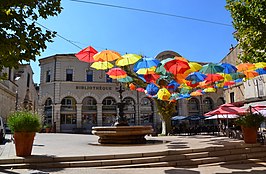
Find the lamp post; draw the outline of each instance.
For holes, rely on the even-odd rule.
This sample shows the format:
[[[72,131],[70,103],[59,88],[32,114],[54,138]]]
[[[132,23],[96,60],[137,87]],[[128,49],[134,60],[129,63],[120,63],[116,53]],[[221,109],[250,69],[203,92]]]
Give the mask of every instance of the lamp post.
[[[120,102],[117,103],[118,110],[118,114],[115,124],[114,122],[114,126],[129,126],[126,118],[124,115],[124,107],[126,104],[127,103],[123,102],[123,98],[122,94],[125,90],[122,86],[120,82],[119,84],[119,88],[117,88],[117,93],[118,91],[119,95]]]

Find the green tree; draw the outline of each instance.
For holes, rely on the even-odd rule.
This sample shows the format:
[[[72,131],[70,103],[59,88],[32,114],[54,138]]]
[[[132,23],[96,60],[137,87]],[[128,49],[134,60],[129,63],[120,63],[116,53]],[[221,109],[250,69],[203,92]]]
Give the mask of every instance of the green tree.
[[[250,62],[252,63],[257,62],[266,61],[266,0],[227,0],[226,10],[229,10],[233,19],[233,24],[236,31],[235,36],[239,43],[240,48],[242,49],[242,53],[239,58],[244,62]]]
[[[56,16],[60,13],[62,9],[61,4],[61,0],[4,0],[0,2],[0,72],[4,67],[17,68],[22,61],[26,61],[35,60],[36,56],[46,49],[46,42],[52,42],[52,40],[55,36],[56,32],[47,31],[49,30],[44,31],[40,28],[36,22],[40,19],[46,19],[50,16]]]
[[[173,115],[176,111],[176,103],[167,101],[160,100],[156,98],[153,98],[153,100],[154,100],[158,110],[158,114],[160,115],[162,122],[162,130],[161,134],[166,135],[170,132],[172,128],[171,123],[171,119]],[[129,67],[131,66],[125,66],[124,69],[127,73],[130,76],[134,79],[134,83],[141,87],[146,88],[147,84],[139,78],[136,74],[137,73],[132,72],[132,68]],[[160,85],[165,85],[165,82],[164,81],[160,81],[162,82],[158,84]]]

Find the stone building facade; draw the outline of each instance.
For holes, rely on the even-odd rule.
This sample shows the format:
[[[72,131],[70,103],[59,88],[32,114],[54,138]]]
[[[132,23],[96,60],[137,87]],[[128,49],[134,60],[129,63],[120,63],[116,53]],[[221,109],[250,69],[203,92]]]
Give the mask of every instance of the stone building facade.
[[[115,121],[118,110],[116,105],[119,101],[119,93],[116,91],[119,85],[116,81],[111,79],[102,71],[92,69],[88,63],[80,61],[72,54],[59,54],[39,59],[41,71],[39,98],[39,112],[43,114],[45,118],[45,124],[53,124],[57,132],[72,132],[78,129],[88,132],[91,131],[92,126],[111,126]],[[123,99],[127,104],[124,111],[130,125],[152,125],[155,130],[159,129],[162,124],[153,100],[149,98],[143,93],[126,89],[123,93]],[[222,89],[215,93],[209,93],[200,97],[194,97],[189,100],[180,100],[176,102],[177,111],[176,115],[182,115],[186,116],[193,115],[201,115],[224,103]],[[166,51],[159,54],[156,58],[159,59],[172,56],[180,55],[172,51]]]

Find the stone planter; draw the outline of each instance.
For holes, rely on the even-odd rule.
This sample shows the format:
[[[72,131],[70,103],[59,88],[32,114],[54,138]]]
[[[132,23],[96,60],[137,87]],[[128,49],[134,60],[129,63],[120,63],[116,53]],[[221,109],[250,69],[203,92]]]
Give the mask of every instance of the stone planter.
[[[34,138],[36,133],[34,132],[16,132],[14,133],[15,147],[16,151],[16,155],[22,157],[30,156],[32,151],[32,149]]]
[[[244,142],[248,144],[253,144],[257,143],[257,131],[258,129],[253,127],[249,128],[251,127],[243,127],[242,125],[241,129],[242,128],[244,138]]]

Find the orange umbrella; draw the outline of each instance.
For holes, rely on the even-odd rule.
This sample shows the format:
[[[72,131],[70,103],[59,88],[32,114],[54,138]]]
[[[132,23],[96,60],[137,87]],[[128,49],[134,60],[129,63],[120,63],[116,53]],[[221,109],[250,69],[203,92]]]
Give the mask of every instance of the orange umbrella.
[[[129,86],[130,90],[136,90],[136,86],[132,83],[130,83]]]
[[[250,79],[255,77],[259,75],[258,72],[250,70],[246,71],[244,73],[247,79]]]
[[[125,78],[127,75],[125,71],[120,68],[113,68],[109,70],[106,74],[108,74],[110,78],[114,79]]]
[[[96,61],[93,59],[93,56],[97,53],[99,52],[97,51],[93,48],[94,47],[89,46],[88,47],[82,50],[76,54],[74,55],[81,61],[83,61],[89,63]]]
[[[99,52],[93,56],[94,60],[97,61],[112,61],[117,59],[121,57],[121,55],[117,52],[110,50],[105,50],[100,52]]]
[[[251,70],[255,68],[255,65],[251,63],[242,63],[236,66],[237,70],[237,72],[243,72],[247,70]]]
[[[195,96],[193,97],[198,96],[204,95],[199,91],[198,90],[190,93],[190,96]]]
[[[188,62],[188,60],[183,57],[175,56],[174,58],[177,60],[184,61],[184,62]]]
[[[224,77],[220,74],[207,74],[207,77],[205,78],[206,82],[216,82],[224,79]]]

